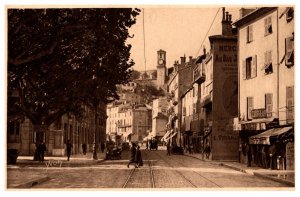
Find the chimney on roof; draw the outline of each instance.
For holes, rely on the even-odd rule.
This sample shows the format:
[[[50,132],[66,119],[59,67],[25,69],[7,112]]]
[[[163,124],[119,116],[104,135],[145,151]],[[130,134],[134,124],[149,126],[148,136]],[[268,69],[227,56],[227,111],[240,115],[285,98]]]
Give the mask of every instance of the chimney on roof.
[[[175,60],[174,63],[174,67],[175,73],[178,69],[178,61]]]
[[[186,62],[186,56],[184,54],[184,57],[180,57],[181,59],[181,65],[185,64]]]
[[[206,49],[207,48],[203,47],[203,55],[207,54],[206,53]]]
[[[189,63],[193,63],[192,62],[193,57],[191,56],[189,56]]]
[[[225,9],[223,6],[222,11],[223,11],[222,24],[222,35],[232,35],[232,27],[231,22],[232,24],[231,17],[231,16],[227,10],[225,13]]]

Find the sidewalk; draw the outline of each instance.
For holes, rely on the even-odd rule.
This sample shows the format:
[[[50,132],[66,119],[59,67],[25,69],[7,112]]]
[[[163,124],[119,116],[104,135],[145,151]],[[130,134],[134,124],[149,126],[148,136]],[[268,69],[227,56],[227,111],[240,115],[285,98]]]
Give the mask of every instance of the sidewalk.
[[[240,163],[236,161],[215,161],[204,159],[203,155],[200,153],[188,154],[190,153],[185,153],[185,156],[196,158],[203,161],[212,163],[213,164],[219,165],[239,171],[245,173],[264,178],[279,182],[285,184],[289,186],[295,187],[295,172],[292,170],[274,170],[266,169],[258,167],[249,167],[245,164]]]
[[[53,167],[75,167],[86,166],[95,165],[100,163],[104,161],[105,157],[105,153],[99,153],[97,154],[98,158],[98,160],[94,160],[93,158],[93,154],[92,153],[88,153],[85,155],[81,154],[75,155],[71,155],[70,160],[71,161],[67,161],[67,157],[65,156],[45,156],[44,161],[45,162],[33,161],[33,156],[19,156],[15,165],[8,165],[7,167],[9,168],[14,166],[23,167],[36,166],[34,167],[40,166],[44,167],[48,165],[49,167],[49,165]]]
[[[104,161],[105,157],[105,153],[98,153],[98,160],[94,160],[92,153],[88,153],[85,155],[80,154],[76,155],[71,155],[70,160],[71,161],[67,161],[67,156],[45,156],[45,162],[33,161],[33,156],[19,156],[15,165],[7,165],[7,189],[21,188],[25,189],[30,188],[35,185],[40,184],[51,179],[42,171],[38,171],[34,169],[38,168],[42,169],[46,167],[80,167],[87,166],[96,165]],[[23,168],[27,168],[27,170],[23,170]],[[26,167],[35,167],[33,168],[28,168]]]

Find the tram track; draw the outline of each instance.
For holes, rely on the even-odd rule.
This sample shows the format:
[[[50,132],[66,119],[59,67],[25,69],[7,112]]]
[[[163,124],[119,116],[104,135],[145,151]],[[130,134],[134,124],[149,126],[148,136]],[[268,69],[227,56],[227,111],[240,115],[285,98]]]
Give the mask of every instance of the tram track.
[[[136,181],[134,178],[135,174],[137,177],[137,173],[141,172],[143,170],[147,170],[144,168],[134,168],[130,170],[130,172],[123,185],[122,188],[128,188],[128,186]],[[152,167],[153,163],[152,159],[151,161],[148,157],[148,153],[144,152],[145,159],[146,158],[148,158],[148,159],[143,161],[145,162],[143,163],[147,163],[145,161],[147,161],[149,173],[150,181],[149,179],[151,188],[155,188],[155,182],[153,169]],[[143,184],[142,182],[141,184]]]
[[[208,178],[204,176],[200,173],[194,170],[190,170],[194,173],[198,175],[205,180],[211,183],[217,187],[220,188],[222,188],[222,186],[221,186]],[[188,178],[181,172],[177,170],[175,170],[177,173],[178,174],[185,180],[190,183],[193,187],[198,188],[198,186],[192,182],[192,180]],[[175,166],[171,164],[171,162],[162,156],[157,153],[156,153],[161,159],[162,160],[166,163],[171,167],[174,168]],[[179,165],[185,167],[189,167],[183,164],[183,163],[178,161],[174,159],[172,159],[172,162],[176,161]],[[167,157],[170,158],[172,157]]]
[[[190,179],[183,175],[184,174],[179,171],[175,169],[175,172],[179,175],[191,185],[195,188],[197,188],[197,187]],[[174,167],[171,163],[170,165],[170,162],[163,157],[157,153],[155,154],[157,155],[166,163],[171,167],[174,168],[175,166]]]

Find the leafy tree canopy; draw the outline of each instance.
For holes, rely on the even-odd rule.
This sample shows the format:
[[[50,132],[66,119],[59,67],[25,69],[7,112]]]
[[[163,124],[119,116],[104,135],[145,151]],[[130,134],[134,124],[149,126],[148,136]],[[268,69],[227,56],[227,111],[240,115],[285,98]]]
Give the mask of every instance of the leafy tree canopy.
[[[81,103],[94,100],[106,102],[108,98],[117,98],[116,89],[116,84],[126,83],[130,76],[131,68],[135,63],[130,59],[130,52],[131,46],[124,44],[129,36],[128,30],[136,21],[136,17],[139,13],[138,9],[97,8],[93,9],[8,9],[8,90],[18,90],[20,99],[14,106],[17,112],[27,117],[35,124],[44,124],[49,125],[62,115],[68,112],[79,114]]]

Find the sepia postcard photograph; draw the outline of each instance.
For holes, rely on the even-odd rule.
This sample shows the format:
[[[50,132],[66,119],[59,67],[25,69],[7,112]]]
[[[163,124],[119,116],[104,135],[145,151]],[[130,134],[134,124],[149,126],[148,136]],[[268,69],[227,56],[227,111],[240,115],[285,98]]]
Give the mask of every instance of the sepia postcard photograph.
[[[2,66],[4,83],[2,127],[4,139],[3,169],[4,191],[58,191],[62,190],[85,191],[276,191],[295,192],[295,88],[295,38],[296,4],[239,4],[200,4],[194,1],[187,3],[166,2],[125,4],[121,3],[86,2],[62,4],[50,1],[45,4],[6,1],[2,8],[4,36]]]

